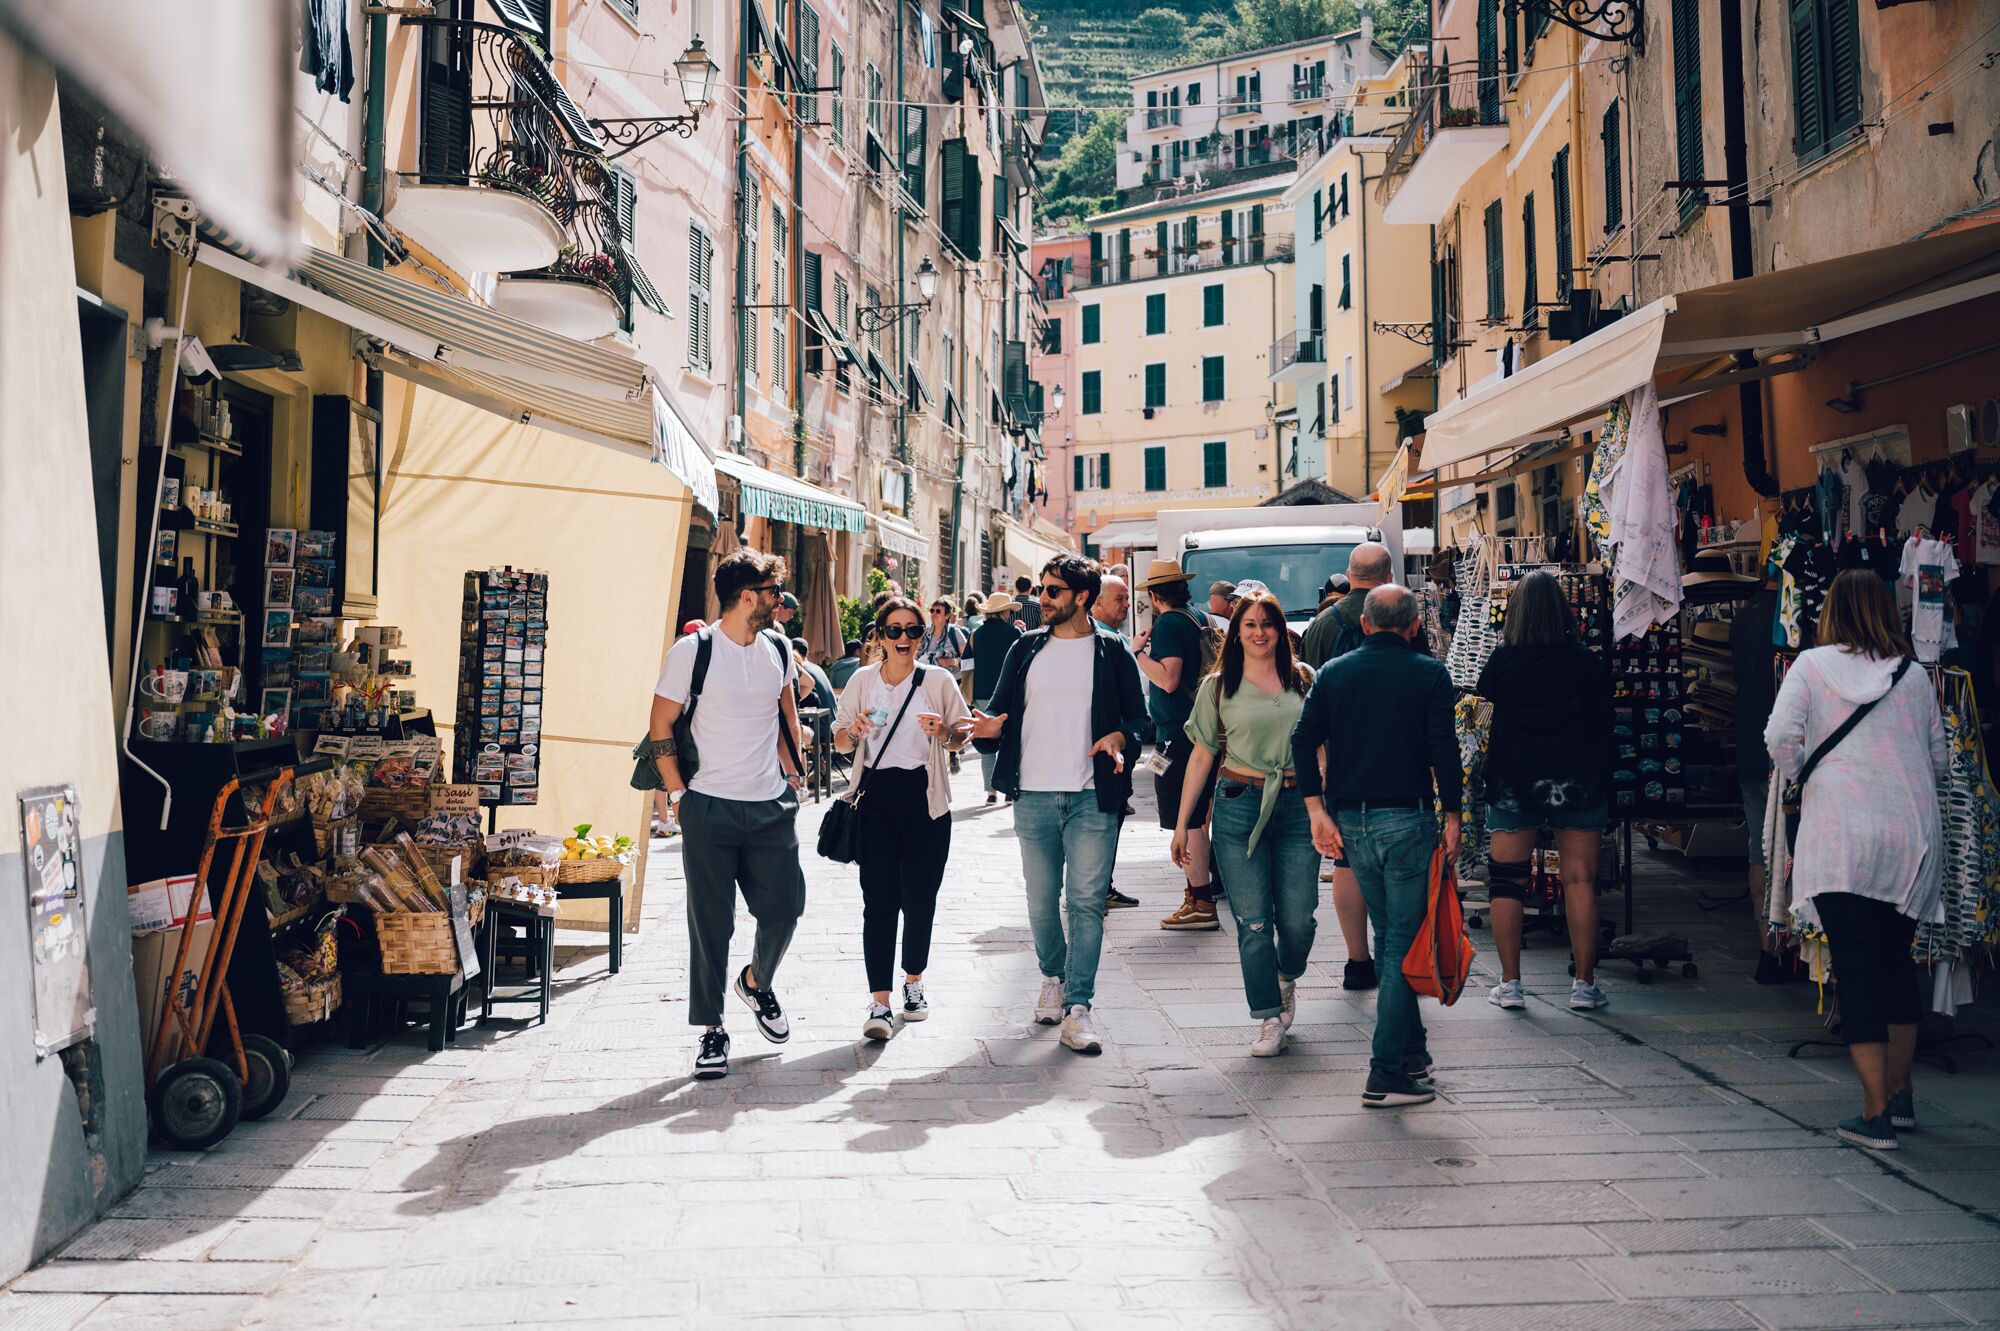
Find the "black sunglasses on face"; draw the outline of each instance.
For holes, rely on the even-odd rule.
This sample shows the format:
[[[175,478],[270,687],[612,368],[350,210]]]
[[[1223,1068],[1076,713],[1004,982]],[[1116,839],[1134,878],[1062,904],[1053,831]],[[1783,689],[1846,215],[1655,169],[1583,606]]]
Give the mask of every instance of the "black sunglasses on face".
[[[753,586],[747,589],[754,592],[776,596],[782,595],[782,584],[778,583]]]
[[[1056,583],[1047,583],[1036,589],[1038,595],[1053,599],[1072,591],[1067,585]]]
[[[920,639],[923,635],[924,631],[921,626],[892,625],[881,627],[877,632],[879,636],[892,640],[903,638]]]

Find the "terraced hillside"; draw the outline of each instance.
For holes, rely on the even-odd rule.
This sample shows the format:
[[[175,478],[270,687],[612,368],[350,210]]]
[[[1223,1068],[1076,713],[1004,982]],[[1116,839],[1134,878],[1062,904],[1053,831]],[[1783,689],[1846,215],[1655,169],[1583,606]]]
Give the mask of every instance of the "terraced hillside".
[[[1036,50],[1045,77],[1047,101],[1052,107],[1119,106],[1129,101],[1129,79],[1188,59],[1186,41],[1163,40],[1137,18],[1147,10],[1173,8],[1186,18],[1190,35],[1204,31],[1219,32],[1232,8],[1228,0],[1190,0],[1164,5],[1161,0],[1043,0],[1034,7]],[[1075,115],[1053,115],[1043,161],[1053,161],[1079,122]]]

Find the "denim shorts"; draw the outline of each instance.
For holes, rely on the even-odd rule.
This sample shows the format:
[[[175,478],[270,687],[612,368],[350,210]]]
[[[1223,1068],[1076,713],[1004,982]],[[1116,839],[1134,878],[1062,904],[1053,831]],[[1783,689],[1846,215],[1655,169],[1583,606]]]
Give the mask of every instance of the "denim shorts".
[[[1549,829],[1553,831],[1580,830],[1602,831],[1609,823],[1607,792],[1603,781],[1586,778],[1559,778],[1524,781],[1495,779],[1488,781],[1486,826],[1489,832],[1504,833]]]

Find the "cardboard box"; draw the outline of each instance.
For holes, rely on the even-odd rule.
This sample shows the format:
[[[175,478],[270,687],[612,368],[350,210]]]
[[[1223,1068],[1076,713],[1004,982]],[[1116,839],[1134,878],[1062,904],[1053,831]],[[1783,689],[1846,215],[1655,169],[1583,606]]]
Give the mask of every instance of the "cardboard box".
[[[140,1016],[142,1057],[150,1059],[170,982],[176,984],[182,1003],[191,1001],[210,947],[215,926],[213,920],[205,918],[196,924],[187,960],[176,978],[173,970],[182,935],[181,928],[153,930],[133,935],[132,948],[135,988]],[[179,1028],[170,1040],[165,1067],[181,1057]]]
[[[183,875],[149,881],[128,887],[128,906],[133,933],[176,927],[186,919],[190,901],[194,898],[196,881],[194,875]],[[202,892],[198,920],[212,920],[207,894]]]

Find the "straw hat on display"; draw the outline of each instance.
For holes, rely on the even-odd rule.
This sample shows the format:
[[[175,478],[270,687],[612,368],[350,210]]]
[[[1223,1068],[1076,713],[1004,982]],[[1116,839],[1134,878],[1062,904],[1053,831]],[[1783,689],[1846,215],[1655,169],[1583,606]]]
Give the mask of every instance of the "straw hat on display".
[[[1683,592],[1702,601],[1724,600],[1749,595],[1761,588],[1762,580],[1754,575],[1736,573],[1727,555],[1720,551],[1705,551],[1696,553],[1690,571],[1682,577]]]

